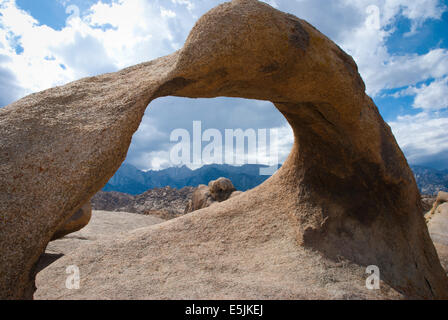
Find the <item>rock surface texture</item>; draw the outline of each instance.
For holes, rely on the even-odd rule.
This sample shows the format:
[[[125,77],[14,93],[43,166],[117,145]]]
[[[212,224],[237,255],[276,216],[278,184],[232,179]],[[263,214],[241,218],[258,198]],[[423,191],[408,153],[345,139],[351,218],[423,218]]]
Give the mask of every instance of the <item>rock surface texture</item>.
[[[446,192],[440,191],[437,196],[434,202],[433,202],[431,210],[425,214],[425,217],[428,222],[432,219],[432,218],[437,212],[441,204],[448,202],[448,192]]]
[[[90,201],[86,204],[74,214],[66,221],[63,224],[55,233],[52,238],[52,240],[60,239],[66,235],[80,230],[86,226],[89,222],[91,218],[92,214],[92,208]]]
[[[210,191],[210,193],[214,200],[220,202],[227,200],[236,189],[230,180],[226,178],[219,178],[219,179],[212,181],[210,181],[208,186]]]
[[[216,180],[210,181],[208,186],[202,185],[198,186],[193,193],[192,198],[188,203],[185,209],[185,213],[189,213],[198,210],[209,207],[215,203],[224,201],[230,198],[231,196],[236,190],[232,183],[229,179],[225,178],[220,178]]]
[[[195,189],[194,187],[185,187],[181,189],[176,189],[168,187],[148,190],[142,194],[135,196],[118,192],[108,192],[100,191],[93,197],[91,202],[94,210],[99,210],[145,214],[152,211],[160,211],[162,210],[173,217],[183,214],[186,206],[189,202]]]
[[[95,241],[109,241],[117,237],[117,235],[123,234],[140,228],[145,227],[166,221],[155,216],[146,216],[138,214],[125,212],[118,212],[98,211],[94,210],[92,214],[91,220],[87,226],[78,231],[65,236],[59,239],[50,242],[47,246],[45,252],[40,258],[38,263],[37,270],[40,271],[58,259],[71,252],[86,245],[90,244]],[[49,281],[45,277],[41,277],[40,281],[45,283]],[[46,276],[52,276],[48,274]]]
[[[209,207],[214,203],[216,202],[211,196],[210,191],[208,186],[204,185],[199,185],[195,190],[192,195],[192,199],[189,201],[185,209],[184,213],[190,213],[204,208]]]
[[[426,215],[432,209],[437,198],[437,196],[429,195],[422,195],[422,213]]]
[[[448,192],[439,192],[439,193],[431,211],[426,214],[425,218],[427,219],[429,232],[441,261],[442,265],[448,273]]]
[[[365,88],[354,61],[334,43],[305,21],[255,0],[235,0],[216,7],[198,20],[182,49],[170,55],[114,73],[88,78],[28,96],[0,110],[0,299],[32,298],[37,261],[57,228],[103,187],[124,160],[132,138],[150,101],[167,95],[196,98],[209,98],[223,96],[271,101],[286,118],[294,131],[295,142],[290,155],[280,170],[262,185],[229,200],[164,223],[137,230],[107,242],[95,242],[61,258],[40,273],[49,282],[39,284],[36,295],[59,299],[204,298],[330,299],[335,298],[412,298],[435,299],[448,298],[448,279],[441,265],[422,215],[420,196],[412,173],[388,125],[384,122],[372,100],[365,93]],[[381,290],[367,290],[365,286],[367,265],[380,267],[382,283]],[[81,269],[81,289],[66,290],[66,266],[74,264]]]

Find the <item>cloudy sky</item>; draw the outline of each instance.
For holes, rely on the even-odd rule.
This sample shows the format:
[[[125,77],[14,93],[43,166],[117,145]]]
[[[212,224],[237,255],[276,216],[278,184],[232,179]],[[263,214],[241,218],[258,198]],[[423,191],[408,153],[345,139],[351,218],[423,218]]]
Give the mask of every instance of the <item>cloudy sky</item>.
[[[448,169],[448,0],[266,0],[270,5],[304,18],[337,43],[355,59],[367,86],[367,90],[377,104],[383,117],[392,127],[395,135],[410,163]],[[181,48],[190,30],[201,15],[224,0],[0,0],[0,108],[25,95],[84,77],[118,70],[125,67],[162,56]],[[148,109],[139,130],[135,135],[126,161],[143,170],[164,168],[170,165],[169,153],[174,144],[169,140],[172,129],[183,128],[192,131],[193,121],[202,121],[202,129],[215,128],[222,131],[232,128],[277,128],[279,133],[278,146],[281,162],[291,149],[292,137],[289,126],[272,104],[267,102],[225,98],[211,99],[187,99],[168,97],[155,100]]]

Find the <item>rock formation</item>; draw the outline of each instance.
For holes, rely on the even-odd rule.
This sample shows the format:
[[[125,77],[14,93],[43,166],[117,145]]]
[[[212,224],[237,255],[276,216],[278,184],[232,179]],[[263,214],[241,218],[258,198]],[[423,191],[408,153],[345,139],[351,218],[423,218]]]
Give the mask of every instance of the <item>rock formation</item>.
[[[189,202],[185,209],[185,213],[189,213],[194,211],[208,207],[217,202],[221,202],[229,199],[236,190],[232,183],[229,179],[222,177],[216,180],[210,181],[208,186],[203,185],[199,185],[193,193],[192,198]]]
[[[422,200],[421,198],[422,206],[422,212],[424,215],[428,213],[433,207],[434,203],[436,200],[437,196],[429,195],[422,195]]]
[[[157,217],[151,216],[140,215],[132,213],[124,212],[93,211],[91,219],[89,223],[86,227],[63,238],[52,241],[47,246],[44,254],[40,257],[37,269],[39,271],[43,269],[56,260],[63,256],[95,241],[109,241],[117,237],[117,235],[147,226],[160,223],[166,221]],[[45,278],[43,281],[48,282]]]
[[[212,197],[215,201],[221,202],[227,200],[231,195],[236,190],[232,183],[229,179],[220,177],[219,179],[212,181],[210,181],[208,186]]]
[[[184,211],[185,214],[201,209],[211,206],[212,204],[216,202],[211,196],[210,191],[208,186],[204,185],[199,185],[195,190],[193,193],[192,198],[188,203]]]
[[[440,191],[437,196],[434,202],[433,202],[431,210],[425,214],[425,219],[429,222],[432,218],[440,208],[439,208],[443,203],[448,202],[448,192],[446,192]]]
[[[36,263],[57,228],[103,187],[124,160],[133,134],[137,129],[147,106],[153,99],[164,96],[207,98],[223,96],[271,101],[286,118],[294,131],[295,142],[290,155],[280,170],[260,186],[234,198],[168,222],[134,231],[127,236],[93,244],[63,257],[41,272],[50,281],[39,284],[38,292],[54,298],[285,298],[384,298],[404,296],[411,298],[437,299],[448,298],[448,279],[441,265],[421,213],[420,196],[412,173],[388,125],[383,121],[372,99],[367,96],[355,62],[334,43],[305,21],[255,0],[236,0],[218,6],[199,19],[182,49],[170,55],[117,72],[84,79],[28,96],[0,110],[0,299],[32,298]],[[80,267],[82,277],[80,290],[65,289],[65,268],[73,263]],[[382,290],[365,289],[365,267],[374,264],[381,270]]]
[[[437,199],[433,206],[432,210],[425,216],[428,222],[428,228],[432,239],[434,243],[443,266],[448,273],[448,192],[439,192]]]
[[[63,224],[62,226],[58,228],[54,235],[53,234],[52,240],[60,239],[66,235],[80,230],[86,226],[89,222],[91,218],[92,214],[92,209],[90,201],[80,209],[67,220]]]
[[[191,198],[195,188],[193,187],[186,187],[179,189],[167,187],[163,188],[156,188],[148,190],[142,194],[135,196],[118,192],[109,192],[99,191],[92,199],[92,205],[95,210],[99,210],[145,214],[155,211],[163,211],[172,216],[173,217],[183,214],[186,206]]]

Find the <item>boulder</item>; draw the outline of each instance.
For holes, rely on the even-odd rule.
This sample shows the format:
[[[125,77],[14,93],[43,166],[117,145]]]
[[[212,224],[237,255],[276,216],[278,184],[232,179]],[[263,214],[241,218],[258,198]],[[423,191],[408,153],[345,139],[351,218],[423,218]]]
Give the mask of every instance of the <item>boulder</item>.
[[[92,207],[89,201],[80,209],[67,220],[63,224],[54,234],[51,240],[56,240],[61,238],[69,234],[80,230],[86,226],[89,222],[91,218],[92,214]]]
[[[185,213],[189,213],[194,211],[208,207],[217,202],[221,202],[229,199],[236,190],[232,183],[229,179],[222,177],[216,180],[210,181],[208,187],[204,185],[199,185],[193,193],[192,198],[187,205],[185,209]]]
[[[223,96],[271,101],[285,117],[294,131],[295,141],[291,152],[281,169],[263,184],[239,196],[165,223],[136,230],[129,235],[88,245],[59,259],[38,275],[49,280],[40,283],[36,296],[61,299],[204,298],[348,299],[353,298],[375,299],[400,297],[426,299],[448,299],[448,279],[442,267],[423,218],[420,197],[412,172],[389,127],[383,120],[372,99],[367,96],[355,62],[333,42],[305,21],[256,0],[235,0],[220,5],[201,17],[191,32],[183,48],[173,54],[117,72],[83,79],[28,96],[0,110],[0,299],[21,299],[33,297],[37,261],[58,227],[104,186],[125,159],[133,134],[137,129],[147,106],[154,99],[164,96],[207,98]],[[75,264],[81,269],[81,286],[79,290],[65,289],[66,266]],[[367,290],[365,286],[366,266],[376,265],[381,273],[381,290]]]
[[[195,190],[193,193],[192,198],[187,205],[185,209],[185,213],[188,213],[201,209],[211,206],[212,204],[216,202],[211,195],[209,187],[205,185],[199,185]]]
[[[212,181],[209,182],[209,187],[210,193],[212,197],[215,201],[221,202],[227,200],[230,196],[236,190],[232,183],[229,179],[220,177],[219,179]]]

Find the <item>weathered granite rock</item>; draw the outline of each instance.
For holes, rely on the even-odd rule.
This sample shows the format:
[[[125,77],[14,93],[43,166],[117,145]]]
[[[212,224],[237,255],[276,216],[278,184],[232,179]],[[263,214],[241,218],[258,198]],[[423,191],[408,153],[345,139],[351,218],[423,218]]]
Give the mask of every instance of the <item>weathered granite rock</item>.
[[[437,211],[440,205],[446,202],[448,202],[448,192],[446,192],[440,191],[438,194],[436,199],[432,206],[431,210],[425,214],[425,218],[427,221],[428,222],[430,221]]]
[[[234,191],[230,196],[230,198],[238,196],[244,193],[241,191]]]
[[[202,185],[198,186],[193,193],[192,198],[188,203],[185,209],[184,213],[188,213],[208,207],[215,203],[224,201],[230,198],[230,197],[236,190],[232,183],[229,179],[220,177],[219,179],[210,181],[208,186]]]
[[[184,213],[188,213],[208,207],[215,203],[216,201],[212,198],[209,187],[205,185],[199,185],[195,190],[193,193],[192,198],[187,205]]]
[[[117,237],[117,235],[125,233],[144,227],[163,222],[164,220],[154,216],[123,212],[98,211],[92,211],[90,222],[82,229],[57,240],[52,240],[47,246],[45,252],[40,258],[37,267],[38,272],[63,256],[95,241],[108,241]],[[42,281],[48,282],[48,279],[43,278]]]
[[[220,202],[227,200],[230,196],[236,190],[232,183],[229,179],[220,177],[222,178],[220,178],[209,182],[209,187],[210,193],[214,200]]]
[[[169,187],[161,188],[156,188],[148,190],[142,194],[138,195],[133,195],[117,192],[108,192],[100,191],[93,197],[91,202],[94,210],[100,210],[146,214],[151,211],[163,211],[168,214],[171,213],[171,218],[183,214],[186,206],[191,198],[195,188],[188,186],[181,189],[174,189]]]
[[[427,214],[433,207],[434,203],[436,200],[437,196],[429,195],[422,195],[422,212],[423,214]]]
[[[428,221],[428,228],[432,239],[442,264],[448,274],[448,201],[440,201],[438,205],[431,211],[431,215]],[[444,196],[439,194],[438,200],[442,200]]]
[[[88,224],[91,218],[92,214],[92,209],[91,205],[89,201],[66,221],[64,223],[61,227],[59,227],[53,236],[52,240],[60,239],[66,235],[80,230]]]
[[[197,98],[225,96],[272,101],[294,130],[295,142],[290,155],[280,170],[262,185],[237,197],[183,217],[133,232],[129,236],[87,246],[60,259],[40,273],[50,275],[49,282],[40,284],[38,290],[53,298],[316,298],[379,298],[398,297],[397,292],[411,298],[437,299],[448,298],[448,279],[440,263],[421,212],[420,195],[411,171],[389,128],[368,96],[354,60],[307,22],[254,0],[236,0],[219,6],[199,19],[182,49],[171,55],[118,72],[85,79],[28,96],[0,110],[0,298],[31,298],[34,287],[34,266],[58,226],[75,212],[103,186],[119,167],[125,157],[133,134],[138,127],[148,103],[155,98],[168,95]],[[365,269],[366,265],[377,265],[381,270],[382,289],[377,291],[365,289]],[[65,268],[72,263],[79,266],[82,277],[80,290],[65,289]]]

